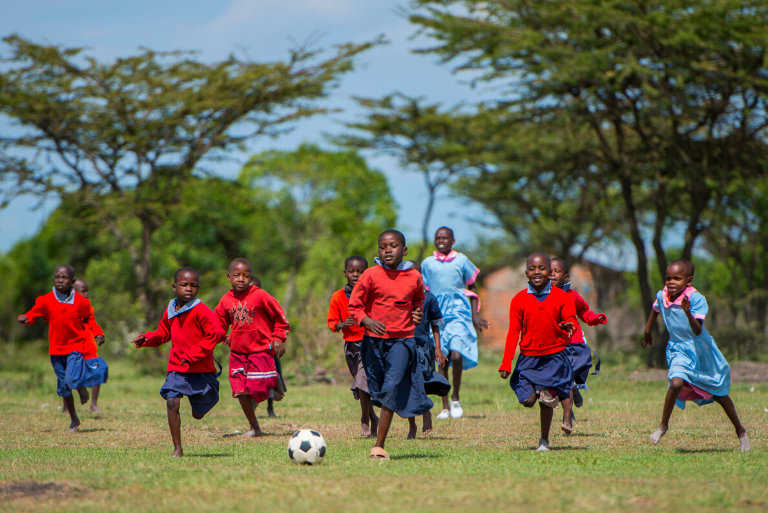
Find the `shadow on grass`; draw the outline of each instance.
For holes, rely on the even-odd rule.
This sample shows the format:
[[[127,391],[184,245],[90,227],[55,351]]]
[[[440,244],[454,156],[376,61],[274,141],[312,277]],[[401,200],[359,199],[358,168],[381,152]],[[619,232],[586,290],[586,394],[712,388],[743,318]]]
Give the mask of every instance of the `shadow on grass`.
[[[586,447],[568,446],[553,446],[555,447],[550,446],[549,451],[586,451],[590,449]],[[531,451],[536,452],[538,447],[529,447],[527,448],[513,448],[508,450],[515,451]]]
[[[439,454],[408,454],[402,455],[391,456],[391,460],[400,460],[421,459],[433,459],[442,458],[443,456]]]
[[[732,452],[733,452],[733,449],[716,448],[698,449],[692,449],[676,448],[676,452],[684,454],[708,453]]]
[[[486,418],[486,415],[463,415],[462,419],[463,418],[474,419],[482,419]]]
[[[87,433],[103,431],[107,431],[107,429],[103,428],[79,428],[77,432],[80,433]],[[109,431],[113,431],[115,430],[111,430]]]
[[[185,454],[184,457],[199,458],[215,458],[230,457],[234,455],[231,453],[213,453],[211,454]]]

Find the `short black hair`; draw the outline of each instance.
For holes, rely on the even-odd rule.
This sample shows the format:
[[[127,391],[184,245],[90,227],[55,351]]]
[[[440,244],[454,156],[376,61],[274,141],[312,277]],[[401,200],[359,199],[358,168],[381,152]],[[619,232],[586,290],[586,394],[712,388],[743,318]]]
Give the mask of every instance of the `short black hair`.
[[[676,265],[680,265],[684,267],[689,276],[694,277],[695,268],[694,264],[690,261],[686,259],[676,259],[669,263],[669,267]]]
[[[190,267],[183,267],[178,269],[177,269],[174,274],[174,283],[177,283],[180,275],[186,272],[191,272],[195,274],[197,278],[198,282],[199,280],[199,273],[194,269]]]
[[[412,268],[416,270],[420,273],[421,273],[421,265],[418,261],[412,260],[414,261],[409,261],[412,265],[413,266]]]
[[[444,226],[440,226],[435,232],[435,236],[439,230],[447,230],[450,232],[452,240],[453,239],[455,239],[454,231],[450,227]]]
[[[402,244],[404,246],[406,246],[406,241],[405,237],[403,233],[395,229],[388,229],[384,231],[379,235],[378,239],[380,240],[383,236],[387,234],[391,234],[395,236]]]
[[[251,265],[249,261],[243,258],[236,258],[230,263],[229,268],[229,273],[231,273],[233,268],[236,264],[243,264],[247,266],[249,272],[253,272],[252,271]]]
[[[553,257],[552,259],[551,257],[551,262],[556,261],[560,262],[564,268],[566,274],[569,274],[570,269],[569,265],[565,260],[558,257]]]
[[[251,277],[251,283],[256,285],[259,288],[261,288],[261,281],[257,276],[253,275]]]
[[[346,270],[350,262],[357,261],[363,262],[365,268],[368,268],[368,263],[367,259],[361,256],[357,255],[353,255],[346,258],[344,264],[344,269]]]
[[[62,264],[57,266],[54,271],[54,276],[58,270],[62,268],[66,269],[70,274],[70,277],[74,278],[75,276],[75,272],[74,268],[70,265],[66,264]]]
[[[536,252],[528,256],[526,263],[526,267],[532,258],[539,256],[540,257],[544,257],[546,260],[551,269],[551,260],[550,256],[546,253],[540,252]]]

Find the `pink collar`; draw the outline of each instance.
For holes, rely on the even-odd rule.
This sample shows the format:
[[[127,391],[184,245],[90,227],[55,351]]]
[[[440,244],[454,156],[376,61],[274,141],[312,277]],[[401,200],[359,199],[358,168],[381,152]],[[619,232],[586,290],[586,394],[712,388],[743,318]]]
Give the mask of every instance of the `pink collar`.
[[[670,302],[668,292],[666,286],[665,286],[662,292],[663,303],[665,308],[670,308],[674,304],[680,306],[682,305],[682,300],[684,296],[688,297],[689,301],[692,294],[697,291],[693,286],[689,286],[676,298],[674,302]]]
[[[450,251],[448,255],[443,254],[437,251],[434,251],[433,254],[436,260],[443,262],[449,262],[456,258],[457,257],[459,253],[457,251],[453,250],[451,251]]]

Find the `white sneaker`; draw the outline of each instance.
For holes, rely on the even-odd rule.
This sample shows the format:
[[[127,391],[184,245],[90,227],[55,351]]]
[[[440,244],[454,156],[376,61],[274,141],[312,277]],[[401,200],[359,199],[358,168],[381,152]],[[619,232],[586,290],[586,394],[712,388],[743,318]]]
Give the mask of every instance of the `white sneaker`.
[[[442,420],[450,418],[450,412],[448,409],[444,409],[435,417],[438,419]]]
[[[463,415],[463,409],[461,406],[459,401],[451,401],[450,408],[450,416],[453,418],[461,418]]]
[[[539,447],[538,445],[537,451],[549,451],[549,444],[548,440],[541,438],[540,437],[539,443]]]

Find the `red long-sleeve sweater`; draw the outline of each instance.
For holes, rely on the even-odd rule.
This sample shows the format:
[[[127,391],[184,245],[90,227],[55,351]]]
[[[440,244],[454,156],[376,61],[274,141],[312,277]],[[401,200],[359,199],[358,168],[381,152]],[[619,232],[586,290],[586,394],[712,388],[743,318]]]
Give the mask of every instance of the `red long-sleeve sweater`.
[[[213,349],[215,345],[222,341],[225,335],[212,311],[205,304],[199,303],[189,310],[173,317],[169,320],[167,307],[156,331],[144,333],[146,340],[142,347],[156,347],[172,340],[172,345],[169,357],[168,372],[174,371],[189,373],[201,373],[216,372],[213,356]],[[182,363],[183,359],[192,363]]]
[[[559,288],[554,287],[544,300],[540,301],[525,290],[519,292],[512,300],[510,306],[510,322],[503,359],[499,370],[511,372],[511,365],[519,342],[521,354],[527,356],[542,356],[556,353],[563,350],[569,343],[569,337],[558,325],[563,322],[577,323],[575,307],[573,301]]]
[[[333,294],[331,298],[327,318],[327,322],[328,326],[334,333],[338,332],[336,325],[347,319],[350,315],[348,306],[350,301],[347,297],[344,289],[340,289]],[[366,329],[358,325],[353,326],[342,328],[343,340],[347,342],[358,342],[362,340]]]
[[[594,326],[607,323],[607,319],[604,314],[597,314],[591,311],[588,304],[578,292],[570,288],[567,293],[568,297],[573,301],[576,311],[578,317],[589,326]],[[577,321],[576,325],[576,329],[570,340],[570,343],[586,343],[586,339],[579,323]]]
[[[92,325],[98,326],[93,318],[93,310],[88,299],[75,292],[73,304],[62,303],[56,299],[55,293],[53,291],[37,298],[32,309],[27,312],[27,324],[31,324],[41,317],[49,323],[49,355],[64,355],[76,352],[86,354],[89,344],[93,343],[93,335],[90,329]],[[98,333],[102,335],[100,327]]]
[[[96,323],[94,310],[92,304],[90,309],[91,315],[91,321],[88,326],[90,333],[91,333],[90,342],[86,347],[86,351],[84,354],[84,359],[89,360],[98,357],[97,350],[98,352],[98,346],[95,341],[95,337],[100,335],[103,336],[103,332],[100,326]]]
[[[380,338],[413,338],[415,327],[412,318],[413,309],[422,306],[425,296],[422,278],[420,273],[414,269],[400,270],[386,269],[379,265],[366,270],[359,279],[351,294],[348,309],[358,326],[366,316],[383,323],[388,331]],[[370,336],[379,336],[369,332]]]
[[[231,290],[224,295],[215,309],[215,313],[220,327],[226,333],[231,325],[232,329],[230,336],[230,349],[237,353],[255,353],[269,350],[273,340],[285,341],[289,332],[289,324],[281,307],[275,298],[255,285],[250,288],[239,294]]]

